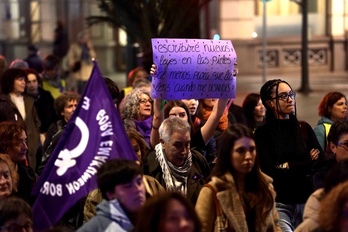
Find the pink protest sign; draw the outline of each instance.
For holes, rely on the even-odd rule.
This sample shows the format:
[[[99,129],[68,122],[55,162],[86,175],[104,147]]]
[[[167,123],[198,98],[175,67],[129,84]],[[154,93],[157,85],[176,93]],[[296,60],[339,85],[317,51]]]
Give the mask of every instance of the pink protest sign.
[[[227,40],[182,39],[152,39],[153,60],[157,67],[157,72],[152,79],[152,87],[151,94],[152,98],[172,100],[179,99],[184,99],[223,98],[235,98],[236,92],[236,79],[232,74],[237,57],[231,41]]]

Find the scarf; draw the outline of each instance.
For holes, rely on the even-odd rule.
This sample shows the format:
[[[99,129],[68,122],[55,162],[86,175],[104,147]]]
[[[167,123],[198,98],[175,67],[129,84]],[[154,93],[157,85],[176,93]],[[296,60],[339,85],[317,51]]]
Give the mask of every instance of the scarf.
[[[156,158],[160,165],[163,173],[162,178],[164,179],[166,186],[166,190],[170,191],[181,192],[185,197],[187,193],[187,181],[188,177],[192,164],[192,155],[190,150],[187,158],[185,162],[182,167],[177,167],[167,160],[166,156],[164,155],[161,143],[160,143],[155,146]]]
[[[139,121],[135,119],[134,120],[136,127],[136,128],[142,135],[147,143],[150,144],[150,138],[152,126],[152,116],[150,116],[150,117],[142,121]]]
[[[227,129],[228,127],[228,110],[225,110],[219,121],[217,128],[219,131],[223,131]],[[212,112],[212,110],[208,110],[207,108],[203,107],[202,108],[203,118],[206,122]]]

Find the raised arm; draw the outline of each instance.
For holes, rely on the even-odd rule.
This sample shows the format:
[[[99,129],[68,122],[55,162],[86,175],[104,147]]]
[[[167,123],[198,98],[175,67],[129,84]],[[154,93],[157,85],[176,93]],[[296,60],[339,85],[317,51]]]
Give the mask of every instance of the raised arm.
[[[160,141],[159,140],[159,132],[158,130],[163,120],[163,114],[161,110],[161,99],[154,99],[153,105],[153,109],[154,115],[153,113],[152,127],[150,137],[150,144],[153,149]]]
[[[161,104],[162,100],[160,99],[154,99],[153,106],[153,114],[152,127],[150,137],[150,144],[153,149],[160,141],[159,140],[159,132],[158,130],[163,120],[163,112],[161,112]],[[157,73],[157,68],[155,64],[153,64],[150,70],[151,77],[152,76]]]
[[[221,117],[226,109],[226,106],[229,99],[218,99],[215,105],[214,106],[211,114],[204,125],[201,128],[201,132],[203,139],[205,143],[206,144],[213,135],[216,128],[218,124]]]

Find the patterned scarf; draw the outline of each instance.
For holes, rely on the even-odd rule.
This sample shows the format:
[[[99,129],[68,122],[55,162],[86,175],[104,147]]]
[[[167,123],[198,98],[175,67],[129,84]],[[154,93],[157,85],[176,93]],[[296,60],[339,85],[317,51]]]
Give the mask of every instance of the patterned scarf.
[[[162,177],[164,180],[166,184],[166,189],[169,191],[173,191],[180,192],[184,195],[186,196],[187,192],[187,181],[188,177],[192,164],[192,155],[190,150],[187,158],[185,162],[182,167],[177,167],[167,160],[166,156],[164,155],[161,143],[160,143],[155,146],[156,158],[158,161],[161,167],[163,173]]]

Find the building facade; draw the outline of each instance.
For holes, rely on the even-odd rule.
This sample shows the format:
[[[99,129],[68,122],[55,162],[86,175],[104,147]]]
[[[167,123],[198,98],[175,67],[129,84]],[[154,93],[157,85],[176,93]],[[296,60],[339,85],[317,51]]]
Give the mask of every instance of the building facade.
[[[231,40],[237,52],[239,70],[245,74],[261,74],[263,65],[266,64],[267,72],[274,74],[281,74],[291,72],[298,72],[301,68],[301,37],[302,19],[301,4],[303,0],[273,0],[265,2],[261,0],[212,0],[210,4],[202,10],[202,18],[201,22],[202,38],[212,38],[213,34],[218,33],[222,39]],[[27,45],[33,43],[39,47],[42,57],[52,52],[53,33],[58,19],[64,21],[68,32],[70,42],[74,41],[78,33],[85,28],[85,20],[87,16],[101,14],[99,9],[97,0],[0,0],[0,53],[6,56],[9,61],[18,58],[25,58]],[[348,42],[347,38],[348,20],[348,0],[307,0],[308,4],[308,60],[310,72],[343,72],[347,71]],[[125,47],[127,39],[123,31],[111,28],[107,25],[96,25],[89,29],[93,43],[97,52],[97,59],[103,73],[111,73],[125,69]],[[263,60],[264,50],[266,55],[265,64]]]

